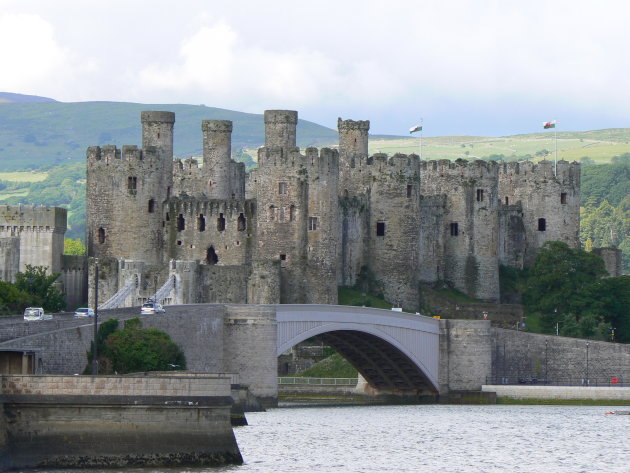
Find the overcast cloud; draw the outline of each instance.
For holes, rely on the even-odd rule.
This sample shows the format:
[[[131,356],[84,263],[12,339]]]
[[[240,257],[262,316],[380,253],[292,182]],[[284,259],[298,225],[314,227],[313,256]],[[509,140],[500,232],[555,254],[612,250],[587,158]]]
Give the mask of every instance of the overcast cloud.
[[[423,117],[426,135],[466,134],[497,135],[540,131],[542,120],[558,119],[560,131],[629,126],[630,97],[628,93],[630,29],[630,3],[623,1],[467,1],[379,1],[361,0],[301,2],[278,0],[257,1],[69,0],[0,0],[0,91],[39,95],[69,102],[95,100],[200,104],[256,113],[271,108],[297,109],[301,117],[334,128],[337,117],[372,120],[372,133],[402,134]]]

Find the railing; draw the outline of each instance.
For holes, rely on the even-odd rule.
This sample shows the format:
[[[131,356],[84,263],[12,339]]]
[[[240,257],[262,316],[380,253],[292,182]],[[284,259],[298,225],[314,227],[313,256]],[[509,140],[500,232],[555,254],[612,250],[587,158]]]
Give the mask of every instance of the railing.
[[[164,285],[156,292],[155,297],[155,303],[162,303],[163,300],[167,298],[175,286],[175,276],[170,276],[166,281]]]
[[[621,376],[603,377],[565,378],[547,379],[531,377],[498,376],[500,377],[486,377],[486,385],[531,385],[542,386],[546,385],[551,386],[578,386],[601,387],[630,387],[630,380],[624,380]]]
[[[298,377],[278,377],[278,385],[314,385],[331,386],[335,385],[354,386],[358,383],[358,378],[320,378]]]
[[[126,299],[135,287],[136,285],[136,276],[131,276],[126,282],[123,288],[120,290],[104,303],[98,306],[99,310],[107,309],[111,309],[118,308]]]

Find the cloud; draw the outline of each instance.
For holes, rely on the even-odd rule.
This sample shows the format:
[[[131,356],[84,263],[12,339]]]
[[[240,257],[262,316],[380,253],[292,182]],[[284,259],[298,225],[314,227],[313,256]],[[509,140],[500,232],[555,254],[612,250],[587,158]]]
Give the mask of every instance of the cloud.
[[[152,94],[171,93],[186,95],[193,91],[203,96],[205,101],[216,105],[220,103],[243,107],[259,112],[262,106],[288,106],[297,107],[309,104],[334,103],[341,99],[353,102],[365,100],[365,93],[369,91],[373,100],[384,100],[401,90],[400,83],[395,77],[382,71],[374,61],[342,62],[317,49],[301,46],[292,46],[293,42],[288,41],[272,50],[245,41],[227,22],[220,20],[201,26],[196,32],[182,41],[178,58],[168,63],[152,64],[143,68],[139,75],[140,89]]]

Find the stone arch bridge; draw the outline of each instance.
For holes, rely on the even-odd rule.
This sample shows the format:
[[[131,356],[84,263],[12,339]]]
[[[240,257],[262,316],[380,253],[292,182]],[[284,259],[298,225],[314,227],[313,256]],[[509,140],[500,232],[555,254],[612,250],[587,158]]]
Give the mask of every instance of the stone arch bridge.
[[[334,347],[356,367],[372,387],[385,392],[420,393],[438,393],[439,321],[428,317],[381,309],[324,305],[271,305],[193,304],[167,307],[166,314],[140,316],[144,326],[164,329],[184,351],[190,372],[238,372],[241,383],[248,384],[255,395],[272,402],[277,396],[277,357],[297,343],[315,337]],[[17,318],[0,321],[0,351],[21,350],[35,352],[41,361],[37,365],[43,374],[73,374],[83,372],[87,362],[86,355],[93,336],[93,323],[91,319],[74,319],[69,316],[56,316],[53,320],[27,323]],[[112,317],[121,320],[139,316],[138,307],[99,311],[99,322]]]

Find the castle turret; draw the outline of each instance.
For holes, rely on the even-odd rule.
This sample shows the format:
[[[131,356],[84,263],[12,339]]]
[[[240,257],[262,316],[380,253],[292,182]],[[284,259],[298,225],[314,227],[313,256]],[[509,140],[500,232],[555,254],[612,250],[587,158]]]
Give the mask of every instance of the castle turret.
[[[203,144],[204,174],[207,179],[207,186],[206,193],[210,198],[223,199],[227,199],[231,197],[231,144],[232,122],[227,120],[205,120],[202,122]]]
[[[165,157],[169,157],[172,161],[173,153],[173,131],[175,120],[175,113],[166,111],[141,111],[142,133],[142,148],[146,150],[150,147],[155,147],[161,149]]]
[[[345,120],[338,118],[339,144],[339,153],[342,160],[346,157],[361,156],[368,156],[368,134],[371,123],[367,120],[363,121]]]
[[[296,130],[298,115],[296,111],[286,110],[268,110],[264,112],[265,134],[265,146],[269,148],[275,147],[286,148],[296,148]]]

